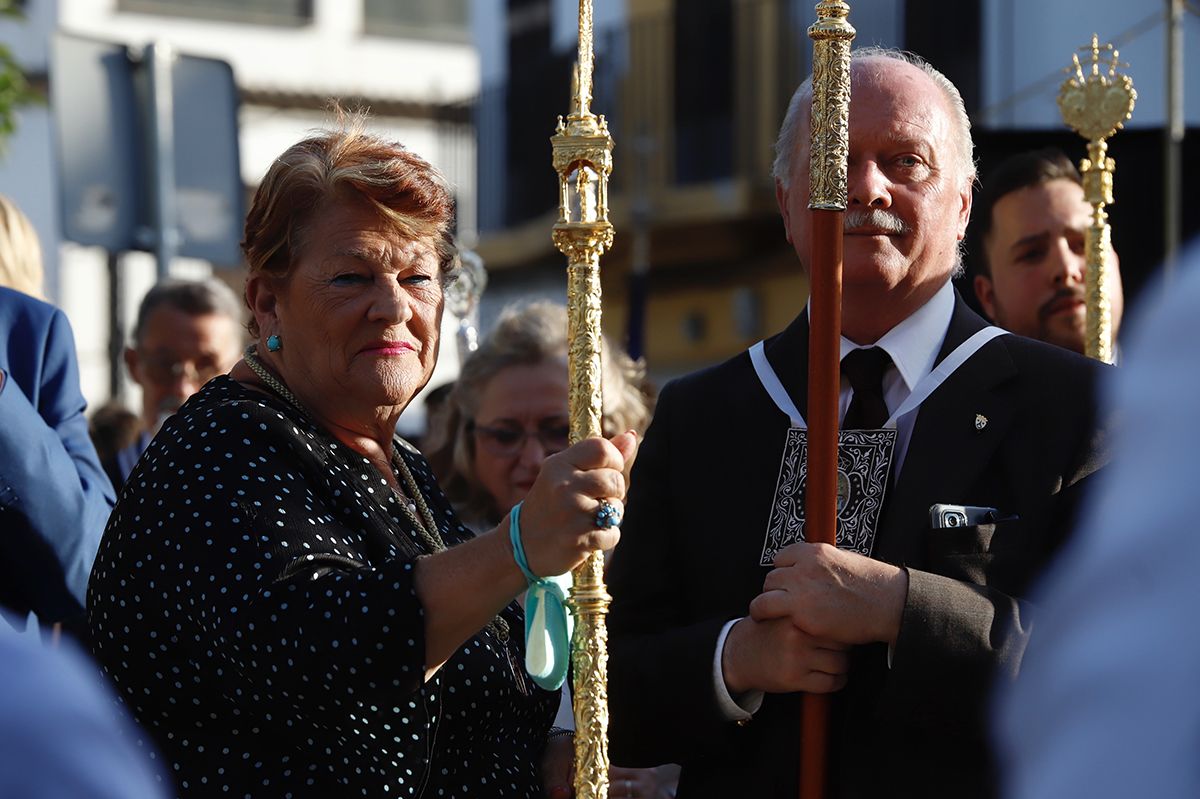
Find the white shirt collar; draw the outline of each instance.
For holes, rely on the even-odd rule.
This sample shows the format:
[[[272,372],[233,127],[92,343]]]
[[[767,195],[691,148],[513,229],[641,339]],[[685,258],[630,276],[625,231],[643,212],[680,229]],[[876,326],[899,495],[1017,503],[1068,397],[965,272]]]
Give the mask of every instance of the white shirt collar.
[[[926,303],[872,344],[859,345],[844,337],[840,338],[840,358],[844,359],[847,354],[855,349],[877,346],[888,352],[909,392],[925,377],[931,372],[938,352],[947,332],[954,309],[954,291],[949,279]]]

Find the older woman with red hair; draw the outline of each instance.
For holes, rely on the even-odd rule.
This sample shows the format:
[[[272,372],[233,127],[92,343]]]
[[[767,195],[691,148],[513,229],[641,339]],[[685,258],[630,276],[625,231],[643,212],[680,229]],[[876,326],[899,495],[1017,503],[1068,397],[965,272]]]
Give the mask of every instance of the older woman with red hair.
[[[535,686],[523,668],[522,613],[514,599],[535,577],[563,573],[581,562],[589,550],[614,546],[619,532],[599,522],[618,509],[626,488],[621,472],[637,445],[632,433],[581,442],[550,459],[513,519],[476,536],[460,524],[421,455],[393,434],[398,416],[431,376],[438,352],[444,283],[455,260],[450,189],[430,165],[404,148],[364,133],[360,121],[297,143],[274,162],[253,200],[243,243],[250,271],[245,290],[255,342],[229,376],[216,377],[167,422],[132,474],[107,529],[89,589],[89,616],[95,652],[123,699],[166,756],[183,796],[542,796],[540,765],[559,694]]]

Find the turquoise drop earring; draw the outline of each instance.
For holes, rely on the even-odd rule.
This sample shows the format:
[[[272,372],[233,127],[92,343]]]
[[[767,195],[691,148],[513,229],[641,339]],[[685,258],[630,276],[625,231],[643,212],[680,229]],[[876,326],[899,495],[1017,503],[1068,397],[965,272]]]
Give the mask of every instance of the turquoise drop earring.
[[[279,352],[282,348],[282,342],[280,336],[277,334],[272,334],[267,339],[267,349],[271,352]]]

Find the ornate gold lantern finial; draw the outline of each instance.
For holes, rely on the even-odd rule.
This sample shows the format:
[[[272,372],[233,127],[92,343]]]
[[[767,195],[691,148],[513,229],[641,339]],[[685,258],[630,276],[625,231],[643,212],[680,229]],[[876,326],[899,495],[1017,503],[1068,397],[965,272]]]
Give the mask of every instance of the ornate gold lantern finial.
[[[593,61],[591,0],[579,0],[579,57],[575,68],[571,113],[559,122],[551,141],[553,165],[559,180],[559,213],[552,235],[554,244],[568,259],[568,366],[570,433],[572,443],[602,433],[600,256],[612,245],[614,230],[608,219],[608,182],[612,169],[613,142],[604,119],[591,113]],[[607,799],[608,793],[607,635],[605,618],[611,599],[603,580],[604,556],[597,550],[575,571],[569,604],[577,622],[572,644],[573,686],[576,726],[575,749],[575,795],[581,799]]]
[[[1058,104],[1064,122],[1087,140],[1088,157],[1081,160],[1080,166],[1086,199],[1093,206],[1092,221],[1086,233],[1086,294],[1087,306],[1086,355],[1112,364],[1114,353],[1111,296],[1112,276],[1106,262],[1111,243],[1111,233],[1105,206],[1113,202],[1113,176],[1116,162],[1107,156],[1107,141],[1131,116],[1137,96],[1130,76],[1118,73],[1119,53],[1111,44],[1100,45],[1094,33],[1090,45],[1081,47],[1080,51],[1090,53],[1090,64],[1081,63],[1078,53],[1072,56],[1071,76],[1059,87]],[[1106,70],[1102,68],[1102,51],[1109,54]]]

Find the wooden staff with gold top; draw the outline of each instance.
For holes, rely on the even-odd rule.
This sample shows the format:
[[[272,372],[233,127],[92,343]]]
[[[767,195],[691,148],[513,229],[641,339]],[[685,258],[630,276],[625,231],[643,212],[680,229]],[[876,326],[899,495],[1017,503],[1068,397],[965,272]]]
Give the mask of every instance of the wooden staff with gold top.
[[[600,255],[613,243],[614,230],[608,219],[607,183],[612,169],[613,142],[603,116],[595,116],[590,109],[593,65],[592,0],[580,0],[578,57],[571,110],[565,120],[560,116],[555,135],[551,137],[553,165],[559,177],[559,215],[553,230],[553,243],[568,259],[568,358],[570,443],[602,434]],[[578,799],[608,799],[607,614],[611,598],[603,581],[604,555],[596,550],[573,572],[574,584],[568,602],[577,624],[572,641],[573,691],[576,726],[575,745],[575,794]]]
[[[1107,156],[1107,141],[1131,115],[1137,96],[1130,77],[1117,73],[1119,52],[1110,44],[1099,46],[1097,35],[1093,35],[1090,45],[1079,49],[1090,53],[1091,60],[1086,71],[1077,54],[1072,55],[1074,74],[1059,87],[1058,103],[1063,120],[1087,141],[1088,157],[1081,160],[1080,167],[1086,199],[1093,207],[1091,223],[1085,234],[1086,262],[1086,355],[1111,364],[1115,357],[1111,288],[1114,277],[1108,264],[1108,254],[1111,249],[1111,232],[1104,205],[1113,203],[1113,176],[1115,161]],[[1101,69],[1101,50],[1111,52],[1111,59],[1106,71]]]
[[[856,33],[847,20],[849,6],[840,0],[823,0],[815,7],[818,17],[807,33],[814,42],[810,150],[810,202],[812,217],[810,251],[810,328],[808,393],[807,474],[805,506],[805,539],[809,542],[836,545],[836,535],[843,230],[843,219],[847,198],[848,125],[850,94],[850,44]],[[820,799],[825,793],[829,715],[829,697],[809,693],[803,697],[801,730],[800,791],[801,799]]]

